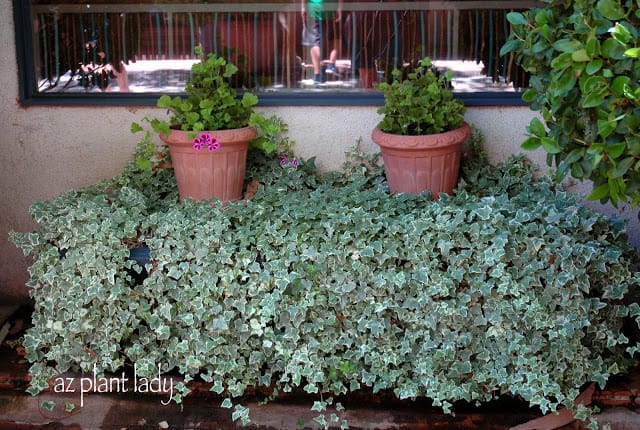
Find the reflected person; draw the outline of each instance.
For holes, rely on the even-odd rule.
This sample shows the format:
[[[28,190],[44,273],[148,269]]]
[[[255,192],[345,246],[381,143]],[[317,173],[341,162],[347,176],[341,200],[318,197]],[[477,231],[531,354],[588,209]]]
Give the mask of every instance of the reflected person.
[[[341,21],[343,0],[338,0],[336,11],[324,10],[328,0],[301,0],[301,12],[303,23],[303,45],[311,47],[310,52],[314,75],[314,83],[320,83],[323,81],[322,70],[323,43],[328,40],[333,46],[329,55],[329,61],[325,73],[330,74],[336,73],[335,65],[338,53],[336,45],[337,29]],[[329,33],[325,35],[325,30]]]

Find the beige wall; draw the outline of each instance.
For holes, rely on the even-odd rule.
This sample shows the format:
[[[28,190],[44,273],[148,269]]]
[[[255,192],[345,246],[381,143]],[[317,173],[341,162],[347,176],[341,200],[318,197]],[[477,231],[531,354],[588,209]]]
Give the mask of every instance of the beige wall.
[[[63,191],[115,175],[129,159],[137,138],[129,133],[130,122],[139,120],[146,114],[159,115],[158,111],[150,108],[120,107],[37,107],[23,108],[17,103],[18,87],[12,4],[11,0],[0,0],[3,12],[0,17],[0,116],[2,127],[0,131],[0,193],[2,200],[0,211],[0,302],[23,301],[27,295],[25,284],[28,263],[21,253],[6,239],[10,230],[27,231],[35,228],[28,214],[28,207],[37,200],[50,198]],[[284,107],[268,110],[283,117],[289,125],[291,138],[296,142],[296,151],[305,159],[316,155],[319,167],[325,170],[341,168],[345,150],[362,138],[365,150],[378,151],[368,136],[379,119],[374,108],[336,107]],[[503,159],[509,154],[519,151],[519,145],[523,139],[525,127],[533,114],[525,108],[470,108],[466,119],[484,132],[492,162]],[[542,154],[533,154],[534,161],[544,164]]]

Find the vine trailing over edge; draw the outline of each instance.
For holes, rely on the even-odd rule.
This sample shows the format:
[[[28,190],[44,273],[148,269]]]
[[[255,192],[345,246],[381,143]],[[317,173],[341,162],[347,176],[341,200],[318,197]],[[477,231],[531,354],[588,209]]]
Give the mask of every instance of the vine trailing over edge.
[[[625,318],[640,315],[639,305],[624,306],[623,299],[637,292],[636,253],[627,243],[622,226],[584,208],[547,178],[536,179],[527,160],[517,156],[496,167],[477,162],[467,163],[456,196],[442,196],[436,203],[426,195],[390,195],[380,168],[368,155],[354,151],[345,171],[322,175],[311,174],[312,163],[301,159],[298,167],[263,154],[250,160],[247,177],[260,183],[253,198],[222,206],[208,202],[179,204],[172,175],[164,168],[163,156],[157,157],[151,169],[132,163],[122,175],[79,191],[72,191],[34,205],[30,212],[41,229],[37,232],[11,234],[12,240],[33,258],[29,283],[34,304],[33,325],[22,338],[32,376],[31,393],[48,388],[50,378],[68,370],[110,372],[135,369],[139,376],[156,377],[159,368],[186,376],[173,398],[179,402],[193,379],[205,381],[221,396],[221,406],[233,408],[233,419],[250,420],[249,412],[238,399],[251,386],[268,386],[279,392],[297,389],[320,396],[313,405],[319,424],[346,426],[339,413],[327,414],[333,396],[363,390],[391,390],[401,399],[426,396],[449,412],[454,401],[486,402],[502,394],[520,397],[545,411],[563,404],[571,406],[582,384],[593,380],[604,386],[610,375],[624,371],[638,347],[620,331]],[[151,260],[143,267],[128,258],[131,248],[148,246]]]

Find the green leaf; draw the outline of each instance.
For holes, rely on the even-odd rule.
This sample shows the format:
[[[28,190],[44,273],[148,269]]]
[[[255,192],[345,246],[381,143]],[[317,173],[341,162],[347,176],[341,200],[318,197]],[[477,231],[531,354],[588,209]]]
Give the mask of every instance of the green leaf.
[[[592,190],[593,191],[589,194],[588,199],[592,201],[596,201],[601,200],[605,198],[609,195],[609,185],[608,183],[604,183]]]
[[[501,47],[500,52],[500,56],[504,56],[510,53],[519,50],[522,45],[522,41],[521,41],[517,39],[513,39],[509,40]]]
[[[618,143],[609,144],[607,147],[607,153],[609,157],[610,158],[615,160],[623,154],[626,148],[626,143],[624,142],[616,142]]]
[[[546,135],[546,131],[545,127],[538,117],[534,117],[531,121],[528,128],[531,133],[537,137],[545,137]]]
[[[138,157],[134,160],[136,165],[140,170],[151,171],[152,167],[152,163],[150,159],[148,158],[142,157]]]
[[[572,164],[578,161],[584,157],[584,149],[580,148],[576,148],[571,151],[566,157],[563,161],[568,164]]]
[[[616,60],[621,60],[626,58],[624,54],[626,50],[625,46],[621,44],[614,39],[606,39],[602,44],[602,56],[609,59]]]
[[[560,55],[554,58],[551,62],[551,68],[559,70],[566,69],[572,66],[574,61],[573,58],[573,54],[569,52],[560,54]]]
[[[608,138],[615,130],[617,126],[617,122],[604,119],[605,120],[598,120],[598,133],[603,140]]]
[[[518,12],[511,12],[506,15],[507,21],[513,25],[527,25],[528,23],[527,19],[525,17],[522,13]]]
[[[620,45],[625,46],[633,39],[631,33],[627,27],[621,23],[617,22],[609,31],[612,36]]]
[[[612,175],[612,177],[616,178],[620,178],[624,176],[635,162],[635,158],[631,157],[626,157],[618,162]]]
[[[571,59],[576,62],[586,62],[591,60],[591,57],[587,54],[586,49],[582,49],[572,52],[571,54]]]
[[[243,95],[242,100],[242,105],[245,107],[250,107],[255,106],[258,102],[258,97],[252,93],[245,92]]]
[[[635,48],[630,48],[624,51],[624,55],[628,57],[635,58],[640,58],[640,47],[633,47]]]
[[[546,9],[539,9],[535,14],[535,23],[541,26],[547,25],[549,21],[548,18],[550,14],[550,11]]]
[[[136,133],[142,131],[144,131],[144,128],[139,124],[135,122],[133,122],[130,129],[131,133]]]
[[[630,79],[628,76],[617,76],[613,81],[611,87],[612,87],[613,93],[615,96],[620,97],[624,95],[626,90],[626,87]]]
[[[603,62],[601,59],[597,59],[590,61],[587,65],[585,70],[587,74],[592,75],[599,71],[602,68]]]
[[[50,412],[54,410],[56,405],[57,404],[53,401],[42,401],[41,404],[42,409],[43,409]]]
[[[558,51],[571,55],[571,53],[581,48],[581,45],[576,40],[570,39],[560,39],[553,44],[553,48]]]
[[[599,106],[603,104],[605,100],[605,94],[602,90],[597,92],[594,92],[586,95],[586,96],[581,104],[581,108],[591,108]]]
[[[555,90],[553,95],[557,97],[563,97],[570,91],[575,87],[577,80],[575,75],[571,69],[565,69],[557,79],[555,83]],[[551,85],[550,88],[554,88]]]
[[[157,107],[164,108],[170,108],[172,105],[172,99],[169,95],[165,94],[162,94],[157,101]]]
[[[547,153],[551,154],[555,154],[559,153],[563,150],[562,149],[556,140],[552,138],[549,137],[545,137],[540,139],[542,146]]]
[[[532,151],[538,149],[541,145],[541,139],[537,137],[531,137],[527,139],[521,144],[521,148],[528,151]]]
[[[596,9],[606,18],[612,20],[619,20],[625,17],[625,13],[620,1],[621,0],[599,0],[596,5]]]
[[[537,96],[537,92],[533,89],[530,88],[525,91],[522,96],[522,100],[525,102],[529,103],[534,102]]]
[[[591,58],[596,57],[600,55],[600,43],[598,39],[595,35],[590,35],[590,36],[587,41],[586,46],[586,51],[587,55]]]

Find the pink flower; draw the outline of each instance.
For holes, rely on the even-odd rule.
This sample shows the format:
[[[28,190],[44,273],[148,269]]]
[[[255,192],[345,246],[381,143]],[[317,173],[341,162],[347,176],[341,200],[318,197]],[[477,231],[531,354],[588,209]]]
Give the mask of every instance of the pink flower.
[[[210,152],[214,151],[219,149],[221,145],[218,139],[212,136],[208,133],[203,133],[197,137],[193,139],[193,148],[199,151],[203,149],[205,145]]]
[[[221,145],[218,139],[214,137],[211,140],[208,144],[208,150],[211,152],[215,151],[219,149]]]
[[[295,159],[288,159],[287,156],[283,154],[283,155],[280,156],[280,166],[284,168],[287,166],[292,166],[290,167],[296,168],[300,166],[300,164],[299,160]]]

